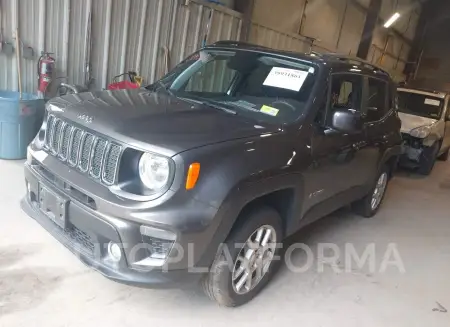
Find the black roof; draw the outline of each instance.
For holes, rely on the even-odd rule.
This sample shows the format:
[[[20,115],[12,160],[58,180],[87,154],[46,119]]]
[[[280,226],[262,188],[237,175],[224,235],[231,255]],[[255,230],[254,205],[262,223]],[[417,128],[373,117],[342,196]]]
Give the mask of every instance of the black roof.
[[[235,48],[262,52],[280,55],[297,59],[316,62],[317,64],[330,63],[338,65],[355,66],[365,73],[380,74],[389,76],[389,73],[384,69],[367,61],[360,58],[336,53],[320,53],[316,52],[306,53],[274,49],[267,47],[239,41],[219,41],[211,45],[207,46],[207,48],[215,47],[220,48]]]

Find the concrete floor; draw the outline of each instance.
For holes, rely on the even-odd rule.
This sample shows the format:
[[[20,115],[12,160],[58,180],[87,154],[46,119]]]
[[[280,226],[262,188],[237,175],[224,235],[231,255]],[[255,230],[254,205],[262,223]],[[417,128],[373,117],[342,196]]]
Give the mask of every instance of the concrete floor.
[[[195,287],[188,290],[145,290],[121,285],[108,280],[84,266],[67,250],[19,209],[19,200],[24,192],[21,162],[0,161],[0,326],[80,326],[230,326],[286,326],[291,325],[333,327],[400,326],[450,326],[450,314],[432,310],[438,307],[437,302],[450,310],[450,164],[439,163],[431,176],[426,178],[403,172],[397,175],[390,185],[383,207],[375,219],[360,219],[345,209],[322,220],[295,236],[290,242],[304,242],[314,249],[319,242],[336,243],[343,249],[346,242],[353,243],[357,251],[363,251],[368,244],[375,243],[377,252],[377,268],[389,243],[396,243],[406,271],[402,274],[394,267],[389,267],[385,273],[367,271],[365,267],[345,273],[335,273],[331,264],[320,274],[314,268],[302,274],[294,273],[284,267],[269,287],[248,305],[235,309],[222,308],[211,302]],[[293,262],[305,260],[305,254],[299,251],[294,253]]]

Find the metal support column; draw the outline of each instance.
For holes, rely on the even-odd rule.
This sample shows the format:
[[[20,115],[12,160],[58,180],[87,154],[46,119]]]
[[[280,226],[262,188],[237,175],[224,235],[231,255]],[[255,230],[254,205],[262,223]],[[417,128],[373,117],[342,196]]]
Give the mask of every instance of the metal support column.
[[[366,59],[369,52],[373,37],[373,34],[376,28],[382,4],[382,0],[371,0],[369,6],[366,17],[366,19],[362,34],[358,48],[357,56],[363,59]]]
[[[412,46],[408,56],[408,61],[405,67],[404,73],[410,78],[417,72],[424,45],[426,38],[429,23],[436,21],[439,11],[440,1],[435,0],[433,1],[428,1],[423,4],[422,7],[421,13],[418,20]]]

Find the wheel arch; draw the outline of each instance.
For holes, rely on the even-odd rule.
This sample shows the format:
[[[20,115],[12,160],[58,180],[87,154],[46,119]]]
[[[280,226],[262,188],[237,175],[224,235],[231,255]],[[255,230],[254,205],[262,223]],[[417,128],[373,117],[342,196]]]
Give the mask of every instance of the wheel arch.
[[[402,150],[400,145],[392,147],[391,147],[386,150],[381,158],[378,169],[380,170],[386,164],[389,168],[389,177],[391,178],[397,167]]]
[[[276,210],[281,217],[283,230],[284,234],[295,226],[296,219],[300,214],[302,206],[302,202],[303,180],[300,174],[284,174],[286,175],[277,176],[254,182],[238,185],[230,191],[226,199],[219,210],[216,217],[220,222],[216,230],[211,243],[207,250],[203,255],[199,263],[204,266],[209,266],[215,258],[217,250],[222,242],[224,243],[239,221],[246,213],[259,205],[266,205]]]
[[[286,235],[288,228],[294,224],[294,220],[296,216],[295,200],[296,194],[295,189],[289,186],[288,188],[280,189],[257,197],[245,204],[243,208],[240,211],[230,232],[232,232],[239,224],[241,220],[245,218],[248,214],[257,208],[265,206],[273,209],[280,215],[284,235]]]

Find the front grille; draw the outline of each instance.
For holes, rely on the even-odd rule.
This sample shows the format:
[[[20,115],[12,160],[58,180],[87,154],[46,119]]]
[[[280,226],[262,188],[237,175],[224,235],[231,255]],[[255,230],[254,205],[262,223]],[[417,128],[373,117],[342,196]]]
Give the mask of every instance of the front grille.
[[[115,183],[122,149],[120,145],[105,140],[70,124],[50,114],[47,121],[47,127],[45,139],[45,146],[49,153],[72,166],[107,185],[111,185]]]
[[[117,168],[114,164],[115,162],[119,160],[121,152],[121,147],[115,144],[109,144],[106,153],[105,159],[105,163],[103,167],[102,178],[105,182],[112,184],[114,182],[115,172]]]
[[[86,133],[81,144],[81,152],[80,156],[79,167],[82,172],[87,172],[89,165],[90,159],[90,155],[94,141],[94,137],[92,134],[88,134]]]
[[[106,140],[98,139],[94,146],[93,156],[92,157],[90,169],[90,174],[95,178],[100,178],[101,176],[101,171],[103,162],[102,162],[106,148],[107,144]]]
[[[83,133],[80,129],[75,129],[72,134],[70,139],[69,146],[70,150],[69,153],[69,157],[68,161],[71,166],[76,166],[78,162],[78,158],[79,148],[81,141],[81,140]]]
[[[67,160],[68,156],[69,144],[70,136],[72,132],[72,128],[70,125],[66,124],[65,124],[63,128],[62,135],[61,145],[60,150],[60,158],[63,160]]]

